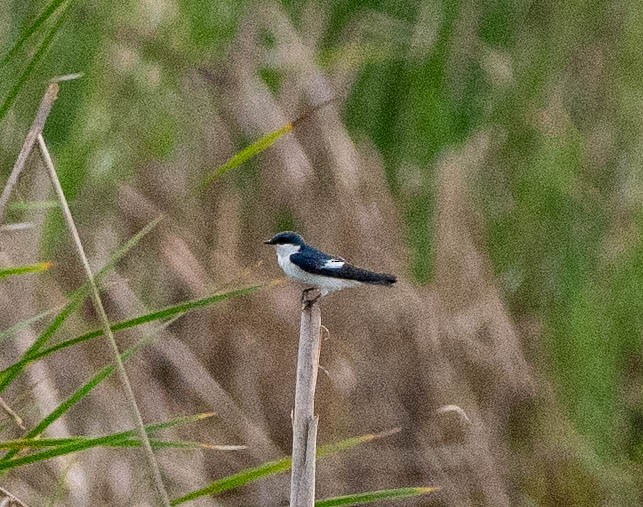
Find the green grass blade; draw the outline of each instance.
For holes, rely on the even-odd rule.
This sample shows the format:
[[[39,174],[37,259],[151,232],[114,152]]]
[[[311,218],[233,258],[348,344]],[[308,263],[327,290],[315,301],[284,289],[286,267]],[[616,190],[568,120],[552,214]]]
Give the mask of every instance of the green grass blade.
[[[12,457],[8,459],[0,461],[0,472],[10,469],[29,464],[39,462],[53,458],[97,447],[137,447],[141,445],[140,440],[135,440],[111,441],[111,436],[91,439],[79,439],[71,444],[56,446],[47,450],[19,457]],[[163,447],[171,447],[171,445],[166,445]]]
[[[0,372],[0,393],[19,375],[26,364],[25,359],[39,352],[70,315],[74,313],[88,294],[88,286],[85,284],[74,292],[71,296],[69,301],[56,316],[49,326],[41,333],[35,341],[23,354],[20,360],[16,363],[2,372]],[[150,232],[155,228],[162,219],[161,216],[148,224],[125,243],[122,247],[115,251],[106,265],[96,274],[95,278],[97,282],[108,272],[132,249]]]
[[[115,365],[108,365],[97,372],[91,379],[78,389],[26,434],[25,438],[29,439],[38,437],[48,427],[68,411],[72,407],[86,396],[99,384],[114,373]],[[148,431],[154,432],[174,426],[179,424],[183,424],[199,420],[214,415],[209,413],[176,418],[169,421],[148,425]],[[121,353],[121,357],[124,363],[137,352],[151,341],[157,333],[171,324],[176,319],[172,319],[159,326],[155,334],[142,339],[138,343]],[[0,459],[0,463],[10,459],[19,452],[13,449]],[[135,430],[119,433],[123,438],[132,438],[135,434]]]
[[[43,11],[25,30],[16,42],[7,53],[0,61],[0,68],[5,66],[20,50],[24,45],[28,39],[32,37],[39,29],[55,12],[65,0],[53,0]]]
[[[291,466],[291,457],[287,457],[268,462],[258,466],[246,469],[234,474],[215,481],[204,487],[172,500],[170,505],[178,505],[204,496],[215,495],[243,486],[262,478],[284,472],[290,470]],[[347,450],[360,444],[369,442],[379,438],[383,438],[399,431],[399,429],[389,431],[377,434],[368,434],[351,438],[332,444],[319,447],[317,451],[317,458],[322,457],[342,451]]]
[[[292,131],[293,127],[293,123],[287,123],[286,125],[274,131],[267,134],[234,155],[223,164],[216,168],[214,172],[210,175],[205,177],[202,183],[202,188],[208,185],[230,170],[239,166],[251,158],[265,150],[271,146],[281,137],[287,133]]]
[[[257,285],[222,293],[175,305],[137,317],[115,323],[110,326],[111,330],[115,332],[135,327],[141,325],[164,319],[182,316],[190,311],[233,298],[251,294],[263,286]],[[97,329],[74,338],[62,342],[32,355],[25,357],[15,364],[0,372],[0,376],[11,369],[18,367],[22,368],[26,365],[65,348],[97,338],[103,335],[102,329]]]
[[[13,104],[24,85],[28,80],[40,61],[46,53],[70,10],[71,2],[67,4],[58,18],[47,34],[35,53],[13,87],[10,90],[0,108],[0,123]]]
[[[22,357],[24,358],[34,353],[41,348],[72,313],[79,307],[86,294],[80,291],[76,291],[70,300],[56,316],[52,322],[25,352]],[[0,393],[22,372],[21,360],[8,368],[0,372]]]
[[[90,438],[86,437],[80,436],[79,437],[57,438],[29,438],[4,441],[0,441],[0,449],[9,450],[25,450],[64,446],[87,442]],[[140,441],[129,439],[117,440],[110,442],[103,443],[102,445],[121,446],[134,446]]]
[[[0,449],[21,449],[51,447],[76,443],[99,437],[92,437],[80,436],[61,438],[42,438],[37,436],[4,441],[0,441]],[[205,413],[187,416],[180,416],[164,422],[148,424],[145,430],[150,434],[154,434],[158,431],[178,426],[196,422],[214,416],[214,413]],[[121,432],[115,433],[106,436],[114,439],[105,441],[106,445],[113,443],[115,445],[120,442],[135,439],[136,433],[134,429]],[[204,447],[217,447],[206,444],[187,442],[183,442],[179,445],[190,444],[194,444]]]
[[[253,468],[246,469],[236,474],[231,475],[213,482],[203,488],[191,492],[181,497],[172,500],[170,505],[179,505],[196,499],[204,496],[215,495],[237,488],[264,477],[284,472],[290,469],[291,465],[291,458],[284,458],[277,460],[268,462]]]
[[[26,433],[25,438],[30,439],[38,437],[44,430],[65,414],[68,410],[84,398],[99,384],[114,373],[115,365],[108,365],[100,370],[87,382],[60,404],[33,428]],[[146,337],[133,346],[122,353],[121,357],[124,363],[135,353],[151,341],[151,337]],[[16,450],[11,450],[0,459],[0,465],[10,459],[19,452]]]
[[[317,457],[323,457],[350,449],[358,445],[371,442],[371,441],[387,437],[400,432],[400,428],[394,428],[384,432],[374,434],[372,433],[349,438],[339,442],[319,447],[316,454]]]
[[[99,437],[72,437],[72,442],[59,445],[47,450],[20,457],[14,457],[18,450],[12,450],[12,456],[5,456],[0,462],[0,471],[42,461],[96,447],[127,447],[140,446],[141,442],[133,437],[137,430],[132,430]],[[146,425],[146,431],[151,432],[161,429],[202,419],[211,414],[200,414],[195,416],[176,418],[166,422]],[[188,445],[195,445],[203,449],[203,444],[154,440],[159,447],[179,447],[184,448]]]
[[[377,501],[406,498],[424,495],[437,491],[440,488],[424,487],[408,487],[403,488],[374,491],[354,494],[326,499],[319,500],[315,502],[315,507],[336,507],[369,504]]]
[[[150,441],[152,447],[156,449],[162,449],[166,448],[182,450],[203,450],[226,451],[238,451],[247,449],[246,445],[219,445],[188,441],[163,440],[151,438]],[[103,446],[112,447],[141,447],[141,440],[137,438],[130,438],[132,439],[117,440],[113,442],[102,443]]]
[[[183,441],[174,441],[154,439],[150,439],[151,448],[158,449],[196,450],[224,450],[223,447],[230,447],[226,450],[242,450],[248,448],[245,446],[216,446],[199,442]],[[141,447],[141,442],[139,439],[133,438],[131,439],[121,440],[100,444],[105,447]]]
[[[15,335],[19,331],[26,328],[32,324],[46,317],[54,312],[54,310],[48,310],[34,316],[28,318],[0,332],[0,342],[9,337]]]
[[[207,412],[193,415],[176,417],[170,420],[158,423],[152,423],[145,426],[147,433],[151,435],[156,433],[162,430],[203,420],[214,416],[214,412]],[[113,435],[114,437],[123,438],[132,438],[136,436],[136,430],[130,430],[118,433]]]
[[[239,166],[251,158],[267,149],[271,146],[280,138],[284,135],[292,131],[295,126],[308,118],[314,113],[341,98],[337,96],[320,103],[305,112],[295,120],[286,124],[282,127],[265,135],[250,145],[240,151],[234,155],[223,164],[215,169],[215,171],[210,175],[203,178],[201,186],[203,188],[230,170]]]
[[[12,457],[5,457],[0,463],[0,471],[1,471],[33,463],[76,452],[104,445],[100,438],[91,440],[81,441],[66,445],[58,446],[48,450],[20,457],[14,457],[18,451],[13,451]]]
[[[0,449],[7,450],[11,450],[18,449],[16,450],[49,447],[55,447],[57,446],[71,444],[86,437],[70,437],[66,438],[26,438],[3,441],[0,441]]]
[[[0,279],[6,277],[17,275],[29,274],[38,273],[45,271],[51,268],[53,264],[50,262],[40,262],[38,263],[8,268],[0,268]]]

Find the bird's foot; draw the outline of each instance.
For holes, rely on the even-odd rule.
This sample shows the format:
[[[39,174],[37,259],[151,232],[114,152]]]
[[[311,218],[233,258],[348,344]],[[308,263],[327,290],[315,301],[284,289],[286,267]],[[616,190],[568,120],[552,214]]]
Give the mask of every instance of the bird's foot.
[[[316,287],[312,287],[302,291],[302,296],[301,300],[302,306],[302,310],[310,307],[321,298],[321,294]],[[313,293],[317,290],[317,294],[313,297],[311,297],[311,293],[315,294]]]

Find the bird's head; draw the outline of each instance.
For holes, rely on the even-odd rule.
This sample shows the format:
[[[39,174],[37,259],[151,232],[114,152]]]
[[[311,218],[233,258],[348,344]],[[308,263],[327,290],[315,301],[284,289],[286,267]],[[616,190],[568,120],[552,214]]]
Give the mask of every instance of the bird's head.
[[[270,240],[264,241],[264,243],[275,246],[276,252],[279,258],[287,258],[292,254],[299,252],[305,245],[303,238],[297,233],[289,231],[281,232],[272,237]]]
[[[286,231],[278,233],[268,240],[264,241],[265,244],[274,245],[287,245],[298,246],[300,247],[306,245],[303,239],[298,233],[290,231]]]

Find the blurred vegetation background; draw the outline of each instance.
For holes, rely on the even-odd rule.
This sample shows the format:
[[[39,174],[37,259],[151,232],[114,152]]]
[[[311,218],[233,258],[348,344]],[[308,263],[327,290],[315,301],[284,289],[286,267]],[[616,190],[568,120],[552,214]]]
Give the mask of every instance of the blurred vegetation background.
[[[318,410],[322,443],[401,425],[401,435],[368,451],[356,451],[319,467],[318,490],[323,494],[417,484],[443,486],[433,505],[643,505],[643,127],[643,4],[639,1],[368,1],[249,2],[162,0],[110,2],[5,0],[0,25],[0,182],[7,178],[50,77],[82,71],[83,79],[63,84],[44,132],[93,265],[102,266],[118,245],[159,214],[167,216],[156,235],[119,265],[104,289],[113,320],[215,290],[280,276],[272,255],[260,242],[278,230],[296,229],[315,245],[377,270],[396,272],[402,281],[396,289],[344,292],[324,300],[323,321],[330,331],[321,356],[328,375],[320,379]],[[253,463],[288,454],[298,319],[298,287],[288,283],[174,323],[132,372],[146,417],[211,410],[222,416],[216,427],[203,429],[208,438],[246,443],[252,450],[242,455],[160,456],[171,489],[177,494]],[[83,278],[58,209],[45,205],[53,195],[40,163],[34,157],[13,197],[7,222],[34,222],[30,231],[0,232],[1,265],[53,260],[54,268],[45,274],[0,284],[1,329],[62,303]],[[76,458],[76,475],[66,481],[65,504],[85,505],[145,503],[136,451],[92,451]],[[26,419],[105,362],[107,349],[93,344],[68,357],[50,360],[7,396]],[[94,432],[129,424],[115,384],[74,411],[59,431]],[[305,118],[271,148],[198,191],[200,181],[242,148],[332,97],[336,101]],[[6,477],[6,486],[27,498],[46,498],[69,463]],[[278,505],[287,498],[286,479],[251,488],[212,505]],[[8,365],[31,338],[25,333],[3,345],[2,360]],[[15,54],[8,52],[48,6],[52,13]],[[82,330],[96,322],[89,306],[68,326]],[[450,403],[464,408],[472,423],[436,409]],[[428,505],[417,498],[394,505]]]

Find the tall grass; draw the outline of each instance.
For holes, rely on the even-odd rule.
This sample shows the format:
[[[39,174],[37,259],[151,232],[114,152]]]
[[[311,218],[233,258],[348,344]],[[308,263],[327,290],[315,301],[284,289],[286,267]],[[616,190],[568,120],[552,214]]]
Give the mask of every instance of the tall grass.
[[[477,497],[488,503],[638,504],[641,498],[640,360],[643,302],[640,289],[642,258],[640,152],[641,5],[610,2],[540,5],[403,2],[244,3],[182,1],[151,11],[138,1],[111,5],[55,1],[32,4],[13,2],[0,35],[0,160],[0,181],[9,174],[48,77],[82,70],[86,77],[57,102],[44,133],[60,165],[60,179],[91,255],[101,266],[120,243],[162,212],[168,222],[98,278],[114,326],[130,346],[182,312],[178,306],[213,296],[212,289],[241,278],[248,288],[278,272],[258,241],[278,229],[300,229],[325,248],[400,274],[405,283],[393,292],[340,294],[325,302],[325,325],[331,330],[323,352],[318,404],[322,442],[402,424],[406,431],[374,450],[367,446],[320,461],[319,496],[409,486],[408,478],[441,486],[440,499],[456,505]],[[241,453],[190,451],[188,476],[182,451],[158,450],[173,499],[233,473],[268,463],[288,453],[297,295],[287,285],[229,300],[158,330],[171,355],[146,346],[128,360],[130,371],[149,391],[142,411],[152,420],[169,420],[177,413],[220,412],[215,423],[189,426],[174,442],[202,442],[212,435],[250,447]],[[0,337],[3,347],[0,381],[3,399],[31,428],[106,366],[86,302],[87,288],[69,266],[72,256],[57,209],[27,205],[8,208],[8,222],[26,226],[0,229],[0,266],[6,270],[52,260],[49,271],[0,278]],[[108,376],[46,430],[104,436],[129,427],[112,405],[117,397]],[[122,497],[107,471],[108,451],[92,450],[73,458],[94,480],[86,494],[66,480],[60,498],[96,502],[100,491],[118,501],[145,498],[132,450],[109,450],[123,458],[118,473],[131,480]],[[5,474],[7,488],[23,499],[38,498],[55,487],[29,475],[67,477],[54,459]],[[284,476],[234,490],[235,501],[252,506],[262,497],[284,502]],[[33,159],[12,195],[24,202],[48,202],[41,169]],[[466,429],[433,409],[448,403],[463,406],[473,422]],[[346,94],[346,101],[328,105],[291,129],[289,121],[328,99]],[[176,308],[176,313],[135,324],[155,308]],[[16,440],[16,426],[10,421],[2,440]],[[214,176],[216,184],[194,189]]]

